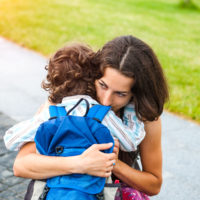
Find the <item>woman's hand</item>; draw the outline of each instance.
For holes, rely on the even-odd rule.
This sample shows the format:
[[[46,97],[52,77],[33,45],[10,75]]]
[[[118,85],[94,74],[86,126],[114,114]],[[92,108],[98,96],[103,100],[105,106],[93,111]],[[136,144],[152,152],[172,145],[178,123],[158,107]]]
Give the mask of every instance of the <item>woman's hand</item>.
[[[113,163],[117,162],[116,161],[116,153],[105,153],[101,152],[101,150],[105,150],[111,148],[113,144],[114,143],[108,143],[106,144],[94,144],[80,155],[80,161],[77,167],[79,167],[78,171],[82,172],[80,173],[88,174],[96,176],[105,177],[109,177],[113,168]]]
[[[114,163],[114,167],[115,165],[116,164],[118,160],[119,150],[119,140],[116,138],[114,138],[115,144],[113,151],[114,154],[115,152],[115,158],[116,162]]]

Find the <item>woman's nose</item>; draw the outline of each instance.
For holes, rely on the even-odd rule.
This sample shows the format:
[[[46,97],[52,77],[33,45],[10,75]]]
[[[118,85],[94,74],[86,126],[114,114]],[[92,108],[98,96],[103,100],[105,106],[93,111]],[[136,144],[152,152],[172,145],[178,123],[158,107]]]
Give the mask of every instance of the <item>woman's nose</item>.
[[[111,92],[107,92],[103,94],[105,95],[101,98],[103,99],[102,104],[106,106],[111,106],[112,104],[112,96]]]

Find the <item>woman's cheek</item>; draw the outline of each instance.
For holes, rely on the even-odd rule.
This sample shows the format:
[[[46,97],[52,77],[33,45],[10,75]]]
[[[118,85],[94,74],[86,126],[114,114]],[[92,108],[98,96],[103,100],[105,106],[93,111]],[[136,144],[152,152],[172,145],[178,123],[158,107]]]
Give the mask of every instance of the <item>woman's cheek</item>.
[[[118,99],[117,108],[118,110],[126,106],[129,102],[131,98],[132,97],[128,97],[124,98]]]
[[[104,95],[102,90],[97,86],[96,87],[97,100],[101,105],[103,101],[102,100],[102,99]]]
[[[116,99],[116,100],[113,104],[113,109],[116,113],[118,111],[125,106],[126,106],[126,101],[125,101],[121,99]]]

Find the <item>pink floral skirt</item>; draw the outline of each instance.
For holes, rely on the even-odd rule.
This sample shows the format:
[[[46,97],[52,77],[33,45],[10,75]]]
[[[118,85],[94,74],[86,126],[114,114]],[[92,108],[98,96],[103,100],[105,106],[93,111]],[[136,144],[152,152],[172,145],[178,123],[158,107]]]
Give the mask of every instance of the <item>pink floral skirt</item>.
[[[127,200],[150,200],[148,196],[144,193],[137,190],[126,185],[127,184],[122,184],[122,187],[118,189],[116,194],[115,196],[115,200],[122,200],[120,199]]]

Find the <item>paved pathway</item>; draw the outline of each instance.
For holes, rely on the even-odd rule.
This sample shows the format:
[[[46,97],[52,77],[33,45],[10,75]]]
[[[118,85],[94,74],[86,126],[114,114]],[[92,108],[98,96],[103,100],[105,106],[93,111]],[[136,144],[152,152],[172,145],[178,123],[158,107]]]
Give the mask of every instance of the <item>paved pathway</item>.
[[[17,152],[9,152],[5,149],[2,137],[6,129],[17,122],[32,116],[38,107],[45,99],[45,94],[40,88],[40,84],[45,72],[43,69],[46,63],[46,58],[32,51],[25,49],[5,40],[6,39],[0,38],[0,92],[1,96],[0,101],[0,172],[0,200],[24,199],[23,198],[29,180],[14,177],[12,171],[12,166],[16,153]],[[192,199],[196,200],[200,199],[200,176],[198,171],[200,168],[200,147],[199,143],[200,139],[200,126],[191,122],[182,119],[166,112],[162,115],[163,131],[163,135],[162,139],[163,147],[163,176],[164,180],[162,189],[159,195],[151,198],[155,200],[167,200],[172,199],[181,200]]]
[[[14,119],[18,121],[25,119],[34,114],[40,104],[44,101],[44,97],[46,93],[40,88],[41,81],[45,77],[45,73],[44,67],[47,63],[46,59],[39,54],[32,51],[29,51],[10,42],[5,41],[4,39],[0,37],[0,92],[1,96],[0,101],[0,111],[1,111]]]
[[[11,118],[0,112],[0,173],[0,200],[22,200],[24,196],[29,180],[27,179],[18,178],[13,176],[12,167],[16,154],[16,152],[8,152],[4,146],[3,139],[4,132],[11,126],[17,122],[11,119]]]

